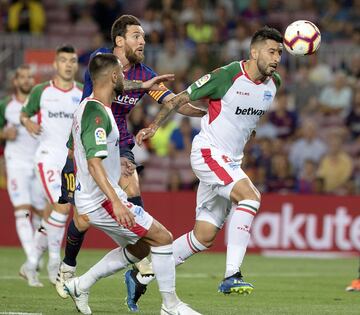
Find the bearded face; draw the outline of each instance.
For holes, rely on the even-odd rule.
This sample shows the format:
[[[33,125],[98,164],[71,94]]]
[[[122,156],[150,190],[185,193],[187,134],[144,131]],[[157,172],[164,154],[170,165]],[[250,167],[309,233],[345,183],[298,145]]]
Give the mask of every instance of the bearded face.
[[[131,64],[136,64],[142,62],[144,58],[143,50],[136,49],[135,51],[127,44],[125,42],[125,55],[128,60]]]

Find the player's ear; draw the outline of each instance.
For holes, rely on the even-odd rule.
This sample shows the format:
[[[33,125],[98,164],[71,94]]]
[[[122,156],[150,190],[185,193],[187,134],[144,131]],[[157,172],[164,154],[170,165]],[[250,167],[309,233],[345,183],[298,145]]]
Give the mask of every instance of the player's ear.
[[[116,36],[115,38],[115,42],[117,47],[123,47],[125,39],[123,38],[125,37],[120,36]]]
[[[258,60],[256,59],[258,59],[259,51],[257,45],[254,45],[250,47],[250,59]]]
[[[117,81],[117,74],[115,70],[113,72],[112,70],[111,80],[114,85]]]

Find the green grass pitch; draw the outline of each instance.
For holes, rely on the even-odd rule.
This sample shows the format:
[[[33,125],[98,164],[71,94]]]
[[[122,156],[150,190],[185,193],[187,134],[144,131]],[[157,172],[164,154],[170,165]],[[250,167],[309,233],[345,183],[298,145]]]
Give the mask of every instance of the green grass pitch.
[[[253,294],[246,296],[225,296],[217,292],[217,287],[223,275],[225,260],[224,254],[198,254],[177,269],[177,291],[180,298],[203,314],[215,315],[262,314],[304,314],[308,315],[315,314],[360,314],[360,292],[345,292],[344,288],[356,275],[358,264],[358,259],[324,259],[272,258],[255,255],[246,256],[243,266],[243,271],[246,280],[254,284],[255,288]],[[18,270],[24,259],[24,255],[20,249],[14,248],[0,248],[0,314],[8,314],[14,312],[48,314],[78,314],[71,299],[63,300],[56,293],[55,288],[47,281],[45,269],[41,273],[41,279],[45,286],[44,288],[31,288],[27,286],[26,282],[18,277]],[[106,279],[100,280],[92,289],[89,301],[93,314],[130,314],[124,304],[125,290],[122,271]],[[140,304],[140,314],[148,315],[153,314],[159,314],[161,302],[156,283],[152,283],[149,287],[146,295],[142,297]],[[78,274],[82,273],[99,260],[107,252],[96,250],[82,250],[78,262]]]

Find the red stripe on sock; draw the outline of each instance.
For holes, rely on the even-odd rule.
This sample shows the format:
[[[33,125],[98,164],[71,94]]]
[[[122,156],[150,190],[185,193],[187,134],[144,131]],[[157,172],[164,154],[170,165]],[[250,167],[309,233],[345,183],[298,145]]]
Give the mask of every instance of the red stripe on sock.
[[[236,210],[243,211],[248,213],[254,216],[255,216],[255,213],[245,208],[241,208],[239,207],[234,210]]]
[[[61,228],[65,226],[65,223],[64,225],[60,225],[53,223],[49,221],[47,221],[47,223],[53,226]]]
[[[186,239],[190,248],[191,249],[193,253],[197,253],[198,252],[192,245],[190,239],[190,233],[187,233],[186,235]]]

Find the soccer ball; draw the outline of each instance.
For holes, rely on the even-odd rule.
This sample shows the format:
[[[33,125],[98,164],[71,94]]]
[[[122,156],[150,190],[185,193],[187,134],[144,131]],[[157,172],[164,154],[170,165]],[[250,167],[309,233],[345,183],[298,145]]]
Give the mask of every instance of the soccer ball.
[[[286,49],[290,54],[300,56],[309,55],[315,53],[318,48],[319,48],[321,40],[321,35],[319,30],[315,24],[309,21],[305,20],[299,20],[292,23],[286,28],[284,36],[284,45]]]

